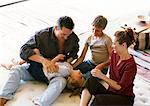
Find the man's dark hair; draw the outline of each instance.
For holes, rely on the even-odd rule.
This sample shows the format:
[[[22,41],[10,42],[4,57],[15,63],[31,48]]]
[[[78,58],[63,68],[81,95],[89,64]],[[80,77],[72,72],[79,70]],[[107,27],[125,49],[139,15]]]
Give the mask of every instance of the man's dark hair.
[[[68,28],[68,29],[72,30],[74,27],[74,22],[73,21],[70,17],[66,16],[63,16],[59,18],[57,22],[58,28],[61,29],[62,29],[62,27]]]

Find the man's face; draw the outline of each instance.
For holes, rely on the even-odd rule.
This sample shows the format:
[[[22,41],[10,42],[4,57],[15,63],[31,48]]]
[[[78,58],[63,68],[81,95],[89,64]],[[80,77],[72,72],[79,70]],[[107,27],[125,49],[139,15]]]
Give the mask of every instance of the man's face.
[[[68,37],[72,32],[73,31],[67,28],[63,27],[61,28],[63,29],[59,29],[56,25],[56,29],[55,27],[56,31],[55,33],[56,35],[59,39],[64,39],[65,41]]]

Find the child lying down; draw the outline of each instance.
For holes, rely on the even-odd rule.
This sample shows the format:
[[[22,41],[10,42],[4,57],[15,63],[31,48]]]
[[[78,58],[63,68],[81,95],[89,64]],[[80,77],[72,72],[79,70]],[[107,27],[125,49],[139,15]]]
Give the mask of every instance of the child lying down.
[[[49,72],[45,69],[43,69],[45,75],[48,79],[49,80],[54,77],[60,76],[64,77],[68,77],[67,80],[68,81],[67,86],[72,89],[75,88],[82,87],[84,83],[84,78],[81,72],[79,71],[81,70],[73,70],[73,67],[67,62],[58,62],[54,63],[58,66],[58,68],[57,72],[49,73],[51,72]]]
[[[55,58],[50,61],[53,61],[54,62],[57,68],[57,70],[55,71],[50,72],[43,68],[43,71],[45,75],[48,79],[49,80],[51,80],[51,78],[60,76],[68,78],[67,79],[67,86],[69,89],[80,88],[83,86],[85,80],[81,72],[79,71],[81,70],[73,70],[73,67],[67,62],[59,62],[59,60],[63,60],[64,56],[63,54],[59,54],[59,55],[55,57]],[[11,70],[13,68],[17,67],[17,65],[21,65],[25,63],[27,63],[23,60],[22,60],[18,62],[17,62],[13,60],[12,63],[13,64],[2,64],[0,65],[9,70]],[[38,49],[34,49],[35,53],[40,55],[40,53]]]

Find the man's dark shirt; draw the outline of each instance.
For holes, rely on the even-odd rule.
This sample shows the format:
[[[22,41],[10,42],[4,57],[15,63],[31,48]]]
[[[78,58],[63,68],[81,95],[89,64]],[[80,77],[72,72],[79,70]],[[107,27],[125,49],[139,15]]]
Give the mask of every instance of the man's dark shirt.
[[[28,58],[36,53],[32,50],[35,48],[39,49],[42,56],[46,58],[52,59],[59,54],[59,47],[58,40],[55,35],[54,32],[54,28],[52,27],[49,28],[47,28],[36,33],[35,36],[31,37],[29,41],[22,46],[20,52],[20,57],[24,60],[25,60],[30,63],[28,70],[30,73],[36,80],[43,81],[47,83],[48,83],[48,79],[45,76],[42,69],[43,67],[41,63],[33,62],[35,61],[30,61]],[[66,56],[66,60],[67,59],[71,57],[74,59],[77,58],[77,54],[79,50],[79,46],[78,41],[79,43],[79,38],[77,36],[73,31],[72,33],[65,42],[64,47],[64,53],[62,53]]]

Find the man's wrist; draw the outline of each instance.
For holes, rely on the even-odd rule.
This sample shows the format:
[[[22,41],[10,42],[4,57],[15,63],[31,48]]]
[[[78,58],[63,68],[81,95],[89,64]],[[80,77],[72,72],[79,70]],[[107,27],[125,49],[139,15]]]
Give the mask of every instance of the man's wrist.
[[[41,57],[40,62],[42,64],[44,64],[47,60],[43,57]]]

